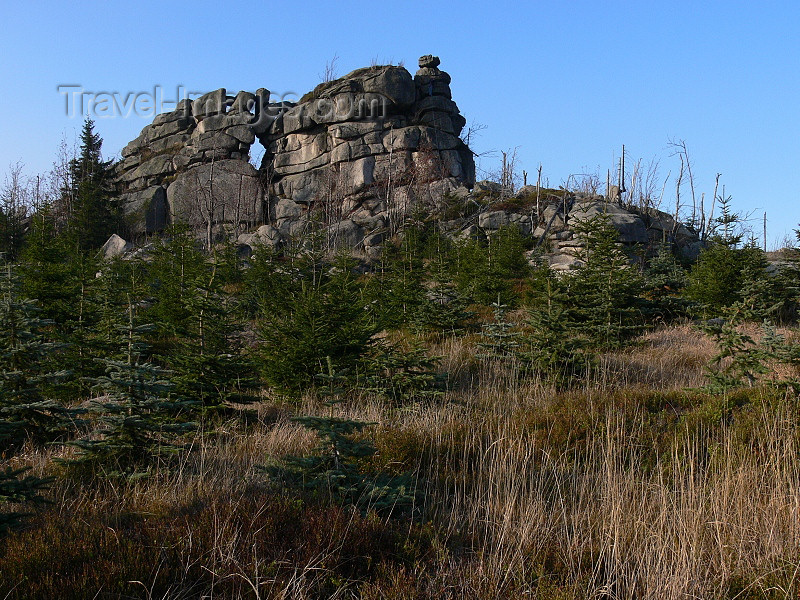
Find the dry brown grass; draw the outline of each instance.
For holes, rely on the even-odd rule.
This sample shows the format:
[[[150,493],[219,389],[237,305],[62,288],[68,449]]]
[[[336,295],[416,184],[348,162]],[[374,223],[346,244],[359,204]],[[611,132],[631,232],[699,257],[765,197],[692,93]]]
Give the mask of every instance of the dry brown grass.
[[[433,349],[458,385],[439,399],[401,408],[369,396],[330,409],[311,395],[296,406],[265,403],[254,426],[231,421],[211,435],[197,435],[194,449],[173,469],[141,482],[85,488],[67,479],[51,490],[57,504],[28,531],[13,535],[0,552],[0,598],[48,597],[57,587],[59,568],[84,568],[89,598],[104,584],[106,597],[173,598],[615,598],[796,598],[800,573],[800,420],[797,400],[756,388],[732,409],[710,397],[681,390],[702,385],[702,367],[714,352],[713,345],[688,325],[649,332],[637,346],[604,357],[599,371],[585,386],[561,393],[537,381],[520,380],[500,365],[480,365],[471,339],[444,339]],[[380,451],[372,465],[390,472],[415,470],[427,502],[414,521],[383,521],[344,509],[297,502],[272,489],[255,465],[310,450],[316,440],[288,418],[293,414],[339,414],[376,423],[371,432]],[[30,450],[25,457],[38,473],[51,469],[50,451]],[[76,538],[79,551],[67,552],[60,527]],[[114,575],[99,577],[101,567]]]
[[[690,324],[676,326],[660,328],[645,334],[635,347],[608,354],[602,358],[601,368],[602,380],[607,383],[618,385],[641,385],[660,390],[675,390],[691,387],[701,387],[704,382],[704,367],[716,352],[715,343]]]

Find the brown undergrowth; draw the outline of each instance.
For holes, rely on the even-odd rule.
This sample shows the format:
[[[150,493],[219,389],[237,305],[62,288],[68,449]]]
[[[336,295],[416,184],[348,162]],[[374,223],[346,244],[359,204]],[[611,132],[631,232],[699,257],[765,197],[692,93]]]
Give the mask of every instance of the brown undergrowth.
[[[534,379],[517,377],[509,365],[477,361],[474,342],[462,338],[444,339],[431,348],[451,375],[452,389],[438,398],[401,407],[365,394],[332,408],[310,395],[295,404],[267,401],[248,420],[234,419],[194,437],[193,450],[148,479],[125,483],[87,482],[61,477],[49,492],[53,504],[0,544],[0,598],[516,598],[795,598],[800,574],[800,418],[796,399],[769,388],[748,389],[721,399],[693,390],[703,384],[703,367],[714,352],[713,344],[688,325],[650,332],[629,349],[604,356],[589,381],[562,392]],[[337,414],[375,423],[367,432],[379,450],[369,467],[387,472],[414,472],[422,502],[412,518],[382,519],[275,487],[256,466],[311,450],[316,440],[288,418],[293,414]],[[54,449],[28,451],[23,459],[38,473],[54,472]]]

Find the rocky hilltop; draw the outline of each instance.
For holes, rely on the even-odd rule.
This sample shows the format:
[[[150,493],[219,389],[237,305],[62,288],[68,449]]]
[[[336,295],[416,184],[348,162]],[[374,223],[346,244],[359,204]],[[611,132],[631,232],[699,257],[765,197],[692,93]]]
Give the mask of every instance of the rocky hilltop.
[[[457,218],[440,221],[441,229],[452,237],[461,238],[468,237],[480,239],[494,234],[504,227],[517,227],[523,235],[532,237],[535,248],[530,255],[543,253],[550,267],[557,271],[569,271],[580,266],[579,254],[585,243],[574,230],[577,224],[602,214],[618,232],[618,244],[629,249],[631,256],[645,256],[654,254],[662,243],[669,242],[678,256],[685,260],[694,260],[699,254],[702,245],[697,235],[669,214],[651,207],[625,206],[596,194],[524,186],[511,195],[497,182],[482,181],[476,183],[473,190],[462,197],[449,197],[449,213],[462,213]]]
[[[122,150],[123,159],[116,166],[117,181],[131,236],[159,232],[172,223],[186,223],[201,232],[208,245],[224,237],[237,239],[244,248],[262,244],[278,247],[300,238],[312,227],[323,232],[330,247],[344,246],[374,257],[383,240],[398,233],[411,216],[435,217],[445,232],[454,237],[488,236],[503,226],[514,225],[547,251],[552,268],[566,271],[576,266],[575,255],[582,242],[571,232],[571,224],[600,212],[606,213],[620,234],[621,244],[650,247],[669,239],[687,259],[699,253],[698,237],[664,213],[621,206],[602,197],[524,187],[515,194],[493,182],[475,183],[474,155],[459,136],[466,122],[452,98],[449,75],[440,69],[440,58],[428,55],[419,58],[419,69],[414,76],[401,66],[376,66],[359,69],[339,79],[320,84],[297,102],[273,102],[267,89],[228,95],[224,88],[178,104],[176,110],[160,115]],[[250,163],[251,148],[258,142],[264,153],[258,169]]]

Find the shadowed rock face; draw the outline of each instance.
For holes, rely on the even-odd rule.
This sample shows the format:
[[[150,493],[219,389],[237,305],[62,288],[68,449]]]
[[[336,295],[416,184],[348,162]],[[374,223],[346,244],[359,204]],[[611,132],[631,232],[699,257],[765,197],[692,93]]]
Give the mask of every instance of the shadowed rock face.
[[[376,241],[395,228],[415,205],[438,202],[445,193],[473,185],[475,168],[472,152],[458,137],[466,122],[451,98],[449,75],[438,68],[439,58],[424,55],[414,77],[403,67],[385,66],[362,68],[334,81],[323,83],[296,103],[271,103],[266,89],[229,96],[224,87],[192,101],[182,101],[175,111],[159,115],[123,151],[117,170],[118,187],[133,233],[156,232],[171,223],[185,222],[192,225],[239,226],[271,225],[269,239],[277,244],[304,228],[304,223],[312,213],[342,245],[362,246],[365,238]],[[259,170],[249,163],[250,148],[257,138],[265,151]]]

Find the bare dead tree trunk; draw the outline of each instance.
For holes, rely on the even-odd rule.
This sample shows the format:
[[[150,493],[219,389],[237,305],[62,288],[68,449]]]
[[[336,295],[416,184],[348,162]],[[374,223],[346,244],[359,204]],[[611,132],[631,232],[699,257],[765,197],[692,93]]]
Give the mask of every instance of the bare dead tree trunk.
[[[709,216],[704,229],[703,235],[701,235],[701,240],[704,241],[706,240],[709,232],[712,229],[711,226],[713,219],[718,192],[719,181],[722,173],[717,173],[715,177],[715,185],[711,208]]]
[[[690,191],[692,199],[692,218],[691,222],[693,227],[696,227],[696,215],[697,207],[693,175],[688,150],[684,141],[680,141],[682,146],[686,162],[688,178],[690,187]]]
[[[626,191],[625,184],[625,146],[623,143],[622,148],[622,153],[620,159],[619,182],[618,180],[619,190],[618,202],[623,205],[623,196]]]
[[[505,195],[508,185],[508,159],[506,151],[501,151],[502,157],[501,182],[500,180],[502,190],[501,194]]]
[[[681,181],[684,169],[688,177],[692,202],[692,210],[690,223],[693,228],[697,228],[697,205],[694,182],[690,158],[688,153],[688,149],[684,140],[670,141],[670,145],[675,148],[675,153],[681,158]]]
[[[511,197],[515,191],[515,187],[517,155],[517,147],[509,151],[501,151],[502,157],[502,163],[500,176],[501,192],[501,198]]]
[[[699,212],[700,210],[699,235],[701,240],[703,239],[705,230],[705,207],[704,203],[705,193],[701,193]]]
[[[206,225],[206,238],[207,250],[210,251],[212,247],[213,232],[214,202],[214,196],[213,187],[216,152],[213,153],[210,171],[209,188]]]
[[[662,204],[664,195],[665,193],[666,186],[668,182],[671,175],[671,171],[669,171],[664,181],[659,199],[658,206],[660,210],[660,208]]]
[[[643,182],[643,186],[641,191],[643,207],[646,211],[652,208],[656,208],[653,203],[657,182],[659,163],[659,161],[654,158],[649,162]]]
[[[541,213],[540,198],[541,184],[542,166],[540,162],[537,171],[537,184],[536,201],[537,219],[540,219]]]
[[[676,228],[679,221],[680,205],[680,195],[682,182],[684,174],[685,165],[683,155],[679,153],[680,162],[681,164],[679,173],[676,182],[676,204],[674,216],[675,226]]]
[[[630,188],[628,192],[628,203],[627,201],[628,208],[632,208],[636,204],[637,200],[641,200],[641,194],[639,189],[640,185],[640,179],[641,159],[638,159],[634,164],[631,176]]]

